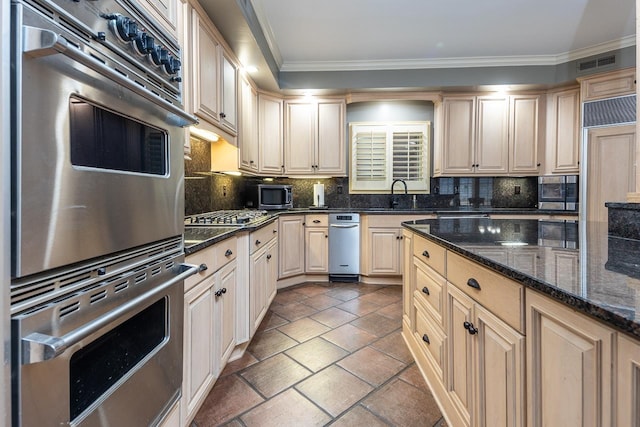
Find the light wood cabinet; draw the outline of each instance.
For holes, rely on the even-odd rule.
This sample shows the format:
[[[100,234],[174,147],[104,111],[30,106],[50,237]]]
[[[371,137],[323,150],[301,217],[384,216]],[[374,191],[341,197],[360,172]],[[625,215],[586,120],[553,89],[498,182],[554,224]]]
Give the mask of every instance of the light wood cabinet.
[[[636,339],[635,341],[624,335],[619,334],[617,350],[617,368],[618,372],[617,393],[616,406],[614,409],[616,413],[617,426],[637,426],[640,420],[640,345]]]
[[[192,2],[191,34],[193,102],[192,111],[201,119],[234,137],[237,131],[237,80],[238,66],[231,54],[225,49],[221,41],[222,37],[197,2]],[[229,142],[235,144],[235,139],[229,137]],[[207,128],[206,124],[200,124],[202,128]]]
[[[413,315],[412,305],[413,297],[413,286],[414,280],[413,258],[411,255],[413,252],[413,234],[407,230],[403,230],[403,253],[408,255],[403,258],[403,279],[402,283],[403,289],[403,323],[404,327],[411,329],[415,321]]]
[[[561,304],[532,290],[527,290],[526,301],[527,331],[527,406],[531,409],[528,414],[528,426],[575,425],[612,426],[613,373],[615,332]]]
[[[581,85],[581,96],[583,102],[620,96],[636,94],[636,72],[635,68],[626,68],[628,69],[619,70],[605,73],[601,73],[577,79]]]
[[[258,119],[258,97],[257,92],[250,81],[244,76],[240,81],[240,123],[238,136],[240,161],[239,167],[244,170],[254,173],[259,172],[259,160]]]
[[[177,8],[179,7],[178,1],[169,0],[142,0],[138,2],[161,26],[170,33],[175,36],[178,34],[179,21]]]
[[[445,96],[438,110],[442,112],[442,137],[438,136],[434,150],[435,162],[434,171],[441,176],[449,176],[484,175],[489,176],[513,174],[537,175],[539,168],[540,108],[540,95],[483,95]]]
[[[226,364],[236,344],[235,333],[235,314],[237,279],[237,267],[235,261],[228,264],[217,272],[215,277],[216,287],[214,294],[216,306],[215,307],[215,321],[219,326],[220,335],[217,344],[216,358],[217,357],[219,371]]]
[[[258,93],[258,122],[259,172],[264,174],[281,175],[284,170],[283,147],[283,102],[281,98],[262,93]]]
[[[329,252],[328,245],[328,215],[324,214],[315,214],[311,215],[306,215],[304,223],[305,227],[305,272],[314,274],[318,273],[323,274],[328,274],[328,256]]]
[[[547,93],[545,158],[543,166],[544,174],[579,174],[580,146],[580,94],[579,87],[555,91],[551,91]]]
[[[251,335],[252,337],[264,317],[268,308],[276,294],[276,284],[278,277],[278,240],[275,234],[270,234],[273,227],[267,226],[262,229],[258,230],[259,236],[252,232],[250,238],[252,249],[250,260],[249,272],[250,282],[250,315]]]
[[[320,174],[334,176],[344,176],[346,172],[345,125],[345,100],[318,100],[313,102],[298,100],[285,100],[285,113],[284,156],[285,173],[289,175],[307,175]]]
[[[280,240],[280,260],[279,277],[280,279],[305,273],[305,235],[304,231],[305,215],[286,215],[279,218]]]

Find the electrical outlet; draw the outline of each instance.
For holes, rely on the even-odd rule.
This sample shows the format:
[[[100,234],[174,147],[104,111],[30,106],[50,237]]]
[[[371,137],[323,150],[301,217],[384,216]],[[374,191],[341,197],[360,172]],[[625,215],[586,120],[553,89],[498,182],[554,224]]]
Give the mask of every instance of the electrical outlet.
[[[337,195],[338,194],[343,194],[343,187],[340,185],[339,184],[336,188]]]
[[[514,188],[514,194],[517,195],[521,194],[521,187],[520,185],[516,185]]]

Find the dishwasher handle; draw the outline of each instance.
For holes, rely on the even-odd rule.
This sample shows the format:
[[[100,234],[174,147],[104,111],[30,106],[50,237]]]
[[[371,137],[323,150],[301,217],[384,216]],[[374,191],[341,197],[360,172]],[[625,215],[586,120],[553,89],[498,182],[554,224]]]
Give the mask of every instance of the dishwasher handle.
[[[331,224],[328,226],[332,227],[337,228],[355,228],[359,226],[359,224]]]

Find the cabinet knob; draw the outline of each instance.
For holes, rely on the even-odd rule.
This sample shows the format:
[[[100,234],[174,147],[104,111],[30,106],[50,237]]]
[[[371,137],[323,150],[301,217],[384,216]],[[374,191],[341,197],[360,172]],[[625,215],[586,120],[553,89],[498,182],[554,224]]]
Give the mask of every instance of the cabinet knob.
[[[429,258],[430,256],[429,252],[426,250],[424,250],[422,254],[424,257]]]
[[[537,167],[540,167],[541,165],[541,163],[537,163]]]
[[[221,288],[222,294],[226,294],[227,290],[226,288],[222,288],[222,290]]]
[[[268,260],[272,258],[272,255],[271,254],[267,254],[266,259],[268,259]]]
[[[226,118],[226,114],[222,112],[220,114],[221,119],[222,118]]]
[[[203,264],[200,264],[198,268],[198,272],[202,272],[207,270],[208,268],[208,267],[205,263],[201,263]]]
[[[472,278],[469,278],[467,282],[467,284],[468,286],[478,290],[482,289],[481,288],[479,283],[476,279]]]
[[[260,240],[256,240],[255,243],[255,245],[260,245],[262,242]]]
[[[463,323],[463,327],[467,330],[468,330],[469,334],[474,335],[478,333],[478,329],[474,327],[474,325],[470,322],[466,321]]]
[[[429,290],[426,286],[422,288],[422,292],[426,294],[426,295],[430,295],[430,291]]]
[[[223,294],[222,289],[220,289],[216,291],[215,290],[214,294],[216,297],[220,297]]]
[[[325,238],[328,238],[328,235],[325,235]]]
[[[251,159],[249,163],[252,164],[255,162],[252,160]]]
[[[276,234],[277,232],[277,231],[275,228],[273,231],[273,234]]]
[[[430,342],[429,338],[427,334],[423,334],[422,339],[422,340],[428,344],[430,344]]]
[[[234,253],[229,249],[226,250],[224,255],[227,257],[231,256]]]

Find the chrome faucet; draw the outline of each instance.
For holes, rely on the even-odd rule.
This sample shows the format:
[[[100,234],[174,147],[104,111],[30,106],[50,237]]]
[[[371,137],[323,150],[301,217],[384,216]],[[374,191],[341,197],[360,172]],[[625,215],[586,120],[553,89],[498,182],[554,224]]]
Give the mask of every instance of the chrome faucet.
[[[396,179],[392,182],[391,189],[391,208],[394,209],[398,204],[397,200],[395,200],[394,195],[394,187],[397,182],[401,182],[404,186],[404,194],[408,194],[408,191],[406,182],[402,179]]]

